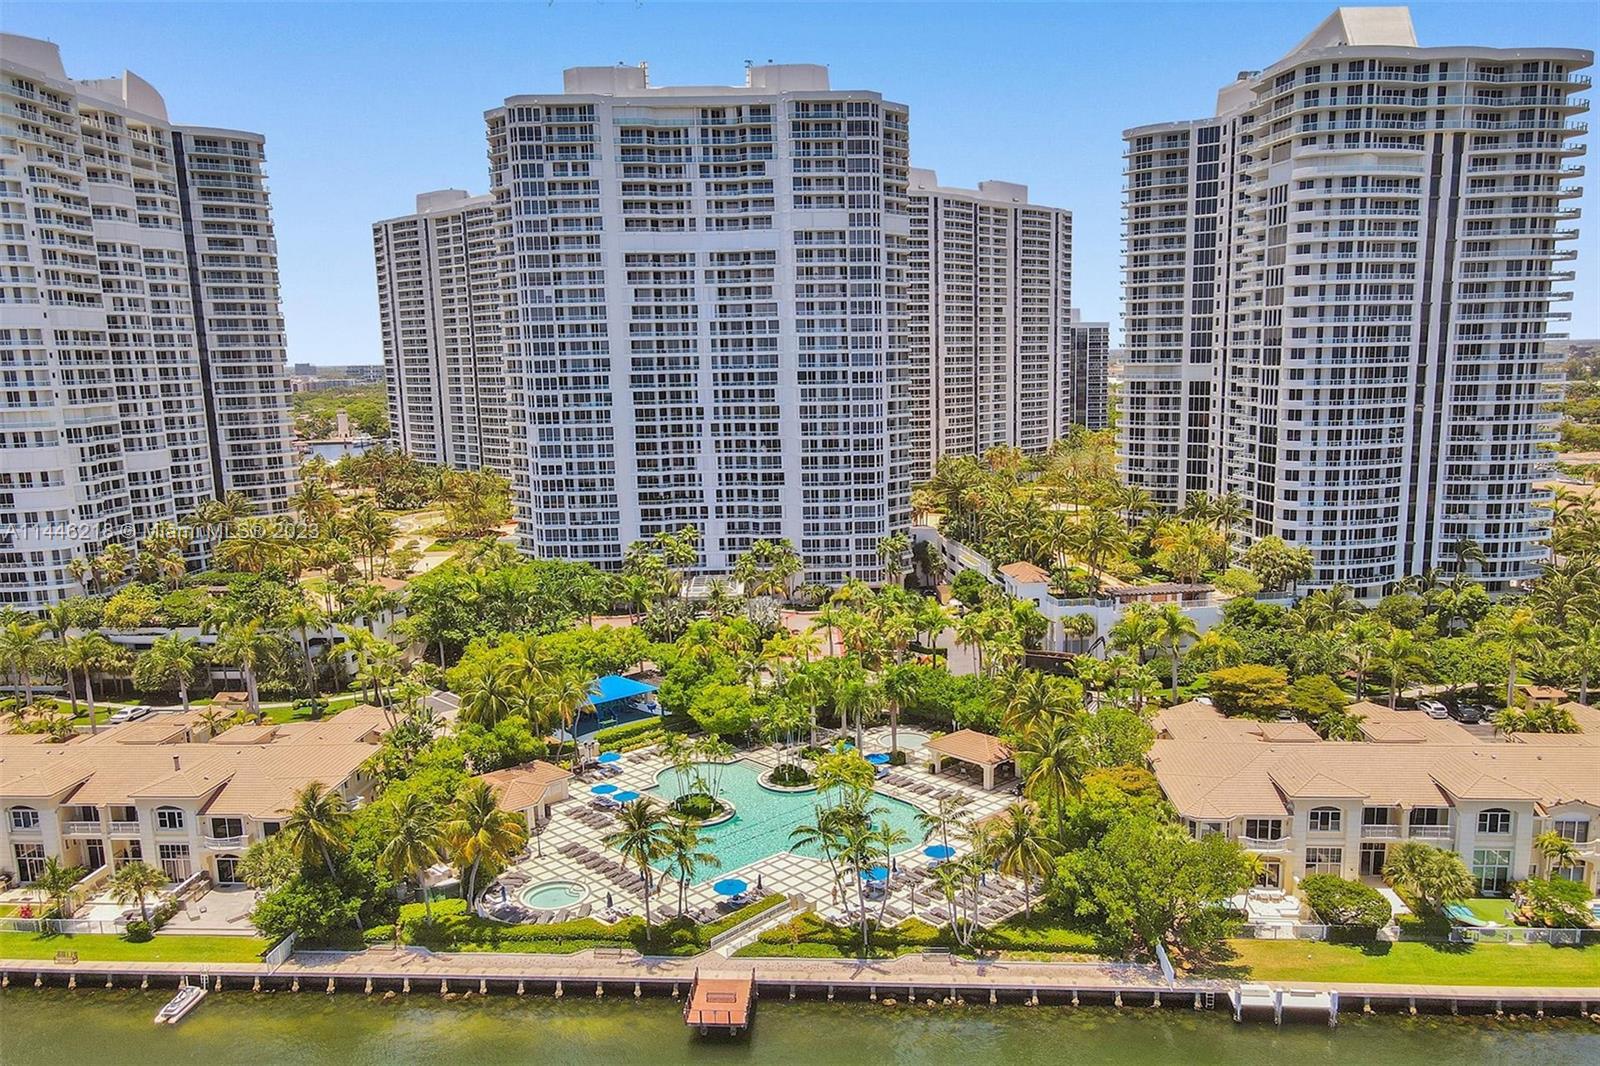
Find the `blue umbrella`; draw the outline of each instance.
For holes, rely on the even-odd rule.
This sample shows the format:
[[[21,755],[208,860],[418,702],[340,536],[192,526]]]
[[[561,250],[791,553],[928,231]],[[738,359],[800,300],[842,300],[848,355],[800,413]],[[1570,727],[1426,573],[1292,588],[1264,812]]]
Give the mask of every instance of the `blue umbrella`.
[[[746,881],[738,878],[728,878],[716,882],[713,886],[713,890],[720,895],[729,896],[735,896],[740,895],[747,891],[749,886]]]
[[[616,802],[625,804],[638,799],[640,795],[638,792],[630,790],[616,792],[612,797]]]
[[[607,795],[615,792],[619,789],[617,785],[609,783],[602,783],[591,786],[590,793],[597,795]]]
[[[889,876],[889,871],[887,867],[879,865],[860,872],[860,877],[865,881],[872,883],[880,883],[886,881]]]
[[[619,762],[622,757],[621,752],[609,751],[599,755],[597,761],[602,764],[610,764]]]
[[[866,761],[876,766],[882,766],[887,765],[890,761],[890,756],[885,753],[876,753],[865,756]]]
[[[923,854],[931,859],[942,860],[948,859],[954,855],[954,848],[948,845],[939,844],[930,846],[924,849]]]

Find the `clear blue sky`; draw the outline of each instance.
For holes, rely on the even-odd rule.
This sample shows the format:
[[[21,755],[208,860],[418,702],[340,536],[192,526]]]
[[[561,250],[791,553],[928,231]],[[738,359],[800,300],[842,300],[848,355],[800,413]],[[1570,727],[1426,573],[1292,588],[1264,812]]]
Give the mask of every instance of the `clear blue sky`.
[[[411,211],[415,192],[447,187],[486,190],[482,112],[515,93],[559,90],[563,67],[648,60],[656,84],[740,83],[743,60],[827,63],[835,87],[877,90],[911,107],[913,162],[960,186],[991,177],[1028,184],[1036,201],[1069,208],[1075,215],[1074,299],[1089,319],[1118,321],[1121,129],[1150,122],[1210,115],[1216,89],[1244,68],[1260,68],[1280,56],[1335,7],[1332,2],[1055,4],[709,5],[659,2],[491,4],[35,4],[12,1],[2,21],[6,31],[56,40],[70,75],[86,79],[132,69],[162,90],[174,121],[250,129],[265,133],[280,252],[291,361],[334,363],[380,360],[369,226],[375,220]],[[1419,43],[1596,48],[1600,24],[1595,3],[1420,3],[1411,5]],[[1600,336],[1595,194],[1586,196],[1573,336]]]

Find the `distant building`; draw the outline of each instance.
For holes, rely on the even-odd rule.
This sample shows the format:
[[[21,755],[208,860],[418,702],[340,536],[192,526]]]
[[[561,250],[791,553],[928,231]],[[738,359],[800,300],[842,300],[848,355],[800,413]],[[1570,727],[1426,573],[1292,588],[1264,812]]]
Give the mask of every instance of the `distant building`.
[[[1546,557],[1547,493],[1537,487],[1554,433],[1560,364],[1548,347],[1570,295],[1575,186],[1583,99],[1592,52],[1554,48],[1419,47],[1406,8],[1340,8],[1285,56],[1224,86],[1213,118],[1154,124],[1126,130],[1125,381],[1120,402],[1119,444],[1127,478],[1170,510],[1195,493],[1238,492],[1252,514],[1245,540],[1275,535],[1313,553],[1313,587],[1340,583],[1371,599],[1408,574],[1463,568],[1454,547],[1469,538],[1485,557],[1463,569],[1494,591],[1533,577]]]
[[[0,412],[0,436],[10,442],[0,480],[0,605],[36,608],[82,591],[67,565],[117,542],[131,545],[157,525],[189,515],[207,500],[232,492],[247,496],[262,515],[285,510],[295,483],[275,237],[264,173],[264,140],[258,133],[173,124],[159,91],[134,74],[80,82],[66,75],[56,44],[0,34],[0,93],[7,115],[0,142],[0,220],[0,240],[7,260],[0,364],[13,395]],[[190,549],[198,562],[205,545]]]

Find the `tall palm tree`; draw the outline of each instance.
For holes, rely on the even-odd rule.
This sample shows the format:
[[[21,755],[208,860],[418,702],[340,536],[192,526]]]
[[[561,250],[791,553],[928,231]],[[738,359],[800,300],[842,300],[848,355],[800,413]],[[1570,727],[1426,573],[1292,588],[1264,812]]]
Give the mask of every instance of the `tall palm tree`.
[[[343,849],[346,837],[345,827],[350,812],[343,796],[320,782],[312,781],[296,791],[281,830],[287,845],[298,857],[304,867],[322,861],[330,878],[337,878],[334,856]]]
[[[172,632],[156,638],[149,649],[135,663],[133,678],[139,688],[163,688],[171,683],[177,686],[183,711],[187,714],[190,710],[189,683],[207,662],[207,651],[198,639]]]
[[[46,624],[42,622],[25,622],[13,620],[0,627],[0,664],[13,681],[14,687],[21,686],[25,693],[25,706],[33,705],[33,684],[35,672],[46,663],[51,653],[49,642],[45,636]]]
[[[1161,605],[1154,616],[1154,634],[1156,642],[1162,647],[1170,662],[1171,697],[1174,702],[1178,699],[1179,671],[1182,644],[1186,640],[1192,640],[1199,636],[1194,621],[1175,603],[1168,602]]]
[[[618,850],[638,867],[642,878],[647,936],[653,922],[651,906],[652,864],[669,854],[668,824],[656,803],[650,797],[642,797],[623,806],[616,819],[617,829],[604,838],[605,844]]]
[[[215,661],[238,669],[245,685],[248,709],[252,716],[259,718],[261,712],[257,682],[258,671],[283,644],[278,635],[264,628],[260,619],[252,619],[223,629],[213,647],[212,656]]]
[[[469,908],[476,899],[477,877],[484,864],[500,869],[526,845],[527,829],[521,816],[501,809],[496,792],[486,781],[472,779],[465,783],[450,808],[443,835],[458,867],[467,877],[467,897]]]
[[[296,634],[303,661],[307,693],[314,697],[318,694],[317,673],[309,639],[311,631],[323,629],[327,624],[327,618],[323,611],[311,602],[301,599],[287,607],[277,619],[277,623]]]
[[[1543,641],[1544,629],[1534,611],[1527,607],[1517,607],[1511,610],[1491,617],[1485,628],[1488,634],[1499,640],[1507,649],[1509,662],[1506,695],[1506,707],[1513,706],[1520,662],[1534,652]]]
[[[716,867],[721,864],[715,853],[702,849],[699,829],[693,822],[670,822],[666,832],[666,857],[669,863],[669,870],[676,874],[679,889],[678,904],[678,914],[683,912],[688,884],[702,867]]]
[[[126,662],[125,652],[96,630],[68,638],[61,650],[60,657],[62,667],[70,673],[75,670],[83,675],[85,695],[92,733],[97,733],[97,712],[95,707],[93,685],[93,673],[117,669]]]
[[[1022,735],[1016,748],[1016,758],[1023,775],[1025,792],[1041,801],[1054,812],[1059,828],[1067,799],[1080,791],[1084,774],[1090,769],[1087,750],[1082,731],[1070,716],[1053,715],[1039,721]]]
[[[987,858],[998,863],[1001,872],[1021,880],[1024,888],[1025,914],[1031,918],[1031,895],[1034,881],[1046,879],[1054,867],[1053,843],[1032,808],[1025,804],[1015,802],[1006,809],[998,821],[991,823],[983,838],[981,851]]]
[[[442,820],[436,808],[415,791],[402,793],[386,805],[381,816],[382,832],[386,842],[379,856],[379,862],[391,875],[401,882],[414,877],[424,903],[425,920],[431,922],[431,897],[422,880],[422,874],[441,858],[445,840]]]
[[[149,914],[146,903],[146,898],[166,885],[167,879],[163,872],[139,860],[133,860],[124,863],[113,872],[107,884],[109,893],[114,901],[125,906],[131,903],[137,903],[143,920],[149,922]]]
[[[34,887],[42,893],[46,899],[55,904],[59,917],[71,918],[76,896],[75,887],[82,878],[85,872],[82,867],[63,865],[57,856],[49,856],[34,881]]]
[[[1390,630],[1378,645],[1374,654],[1374,662],[1389,678],[1389,707],[1392,711],[1396,706],[1399,693],[1406,681],[1418,679],[1429,662],[1426,648],[1411,632],[1396,628]]]
[[[575,669],[563,668],[545,674],[537,684],[536,701],[552,721],[559,722],[566,735],[572,736],[575,750],[576,744],[576,719],[591,705],[590,698],[596,683],[596,679],[584,676]],[[564,739],[558,739],[556,757],[558,761],[565,743]]]

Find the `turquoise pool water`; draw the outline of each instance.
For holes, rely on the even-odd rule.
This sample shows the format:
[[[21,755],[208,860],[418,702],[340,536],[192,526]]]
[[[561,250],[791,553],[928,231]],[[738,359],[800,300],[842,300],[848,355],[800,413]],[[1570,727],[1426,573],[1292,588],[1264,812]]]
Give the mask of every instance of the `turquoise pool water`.
[[[788,851],[820,858],[820,851],[809,846],[791,846],[790,831],[801,825],[814,823],[817,807],[828,805],[818,793],[778,793],[762,788],[757,780],[763,768],[746,760],[721,766],[718,797],[732,802],[738,813],[729,821],[701,830],[701,838],[706,850],[718,856],[720,867],[701,871],[696,883],[714,880],[757,860]],[[875,806],[883,809],[874,819],[879,826],[886,824],[904,831],[909,839],[902,852],[921,846],[925,836],[916,821],[917,809],[904,801],[880,794],[875,797]],[[648,792],[668,802],[682,794],[676,774],[669,768],[658,775],[657,785]],[[709,780],[712,764],[696,764],[694,769]]]
[[[557,910],[577,904],[587,897],[588,892],[586,888],[572,881],[560,880],[531,885],[523,889],[520,895],[521,902],[530,908],[542,910]]]

